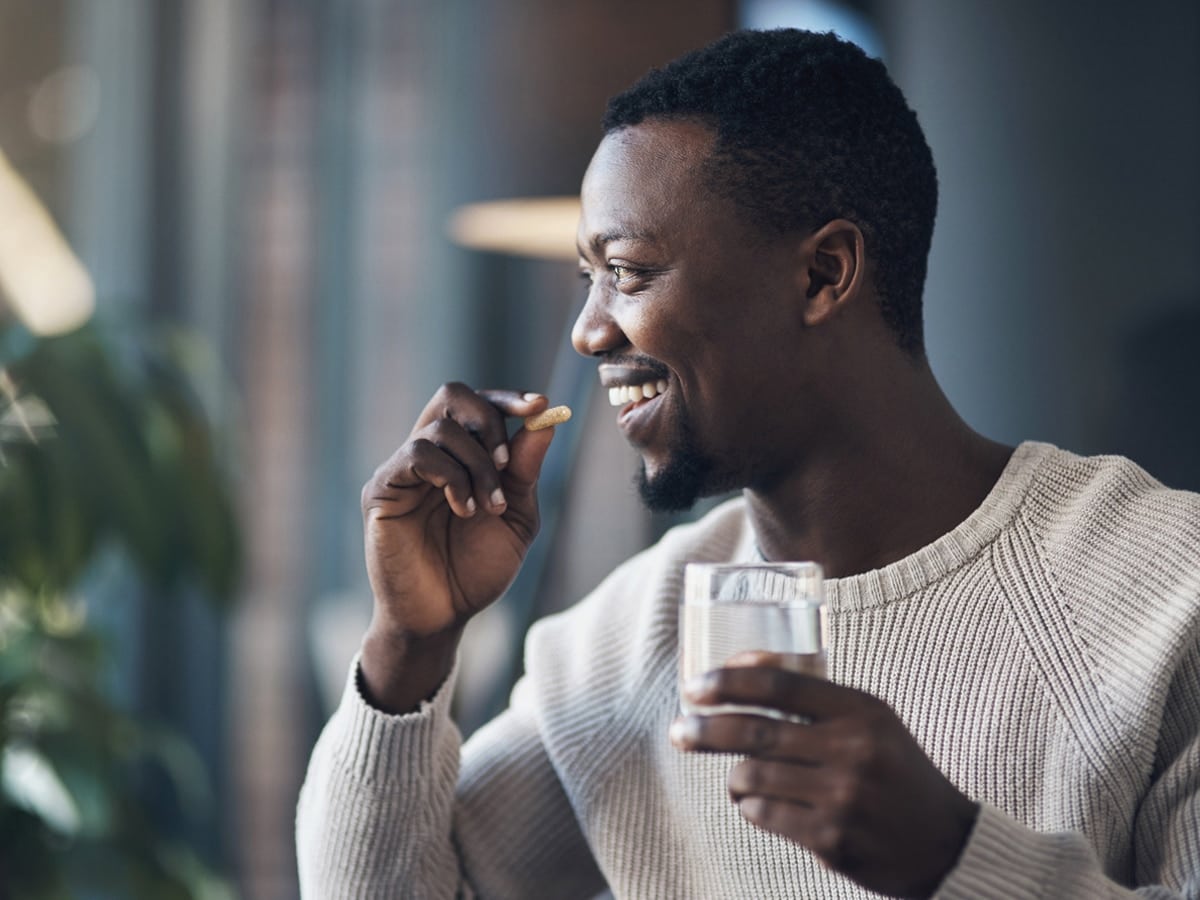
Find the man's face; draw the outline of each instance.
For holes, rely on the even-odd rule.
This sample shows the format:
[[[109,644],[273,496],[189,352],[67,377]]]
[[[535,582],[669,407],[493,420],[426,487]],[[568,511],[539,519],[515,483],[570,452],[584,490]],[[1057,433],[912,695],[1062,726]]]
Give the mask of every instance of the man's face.
[[[767,487],[797,461],[793,424],[800,419],[802,369],[798,341],[803,309],[795,241],[769,236],[747,224],[735,204],[706,188],[702,171],[714,138],[710,129],[695,122],[652,120],[605,136],[590,165],[582,186],[582,214],[578,233],[582,271],[591,281],[588,298],[572,332],[575,349],[599,360],[600,378],[618,409],[618,424],[642,458],[641,490],[646,503],[656,509],[686,509],[702,496],[743,487]],[[636,398],[645,385],[654,396]]]

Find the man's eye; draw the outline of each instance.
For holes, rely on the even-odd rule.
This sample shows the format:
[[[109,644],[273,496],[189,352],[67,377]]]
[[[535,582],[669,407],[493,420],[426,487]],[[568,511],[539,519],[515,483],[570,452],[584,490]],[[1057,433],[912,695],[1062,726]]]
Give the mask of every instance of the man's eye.
[[[612,264],[610,268],[617,282],[624,282],[636,276],[637,272],[630,267],[618,264]]]

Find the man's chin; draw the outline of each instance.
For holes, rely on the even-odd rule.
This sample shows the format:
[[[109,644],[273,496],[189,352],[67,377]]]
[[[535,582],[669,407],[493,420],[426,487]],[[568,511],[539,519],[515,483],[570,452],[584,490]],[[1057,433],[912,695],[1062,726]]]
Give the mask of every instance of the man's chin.
[[[645,506],[653,512],[681,512],[691,509],[699,499],[708,495],[707,482],[708,466],[698,459],[687,458],[675,461],[652,476],[648,474],[644,462],[639,469],[636,480],[638,491]]]

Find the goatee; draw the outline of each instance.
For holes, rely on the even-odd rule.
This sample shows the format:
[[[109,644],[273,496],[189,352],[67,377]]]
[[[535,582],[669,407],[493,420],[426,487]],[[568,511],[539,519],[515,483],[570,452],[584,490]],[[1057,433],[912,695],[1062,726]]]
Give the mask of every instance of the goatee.
[[[714,494],[711,478],[714,467],[710,459],[703,454],[689,429],[682,426],[676,440],[674,451],[665,466],[652,477],[648,476],[644,460],[636,477],[637,488],[644,504],[653,512],[676,512],[689,510],[700,498]]]

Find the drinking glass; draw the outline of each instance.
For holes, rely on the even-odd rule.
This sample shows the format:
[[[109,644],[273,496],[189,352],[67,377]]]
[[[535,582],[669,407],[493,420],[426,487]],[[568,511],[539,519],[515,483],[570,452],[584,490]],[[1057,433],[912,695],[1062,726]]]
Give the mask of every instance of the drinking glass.
[[[685,590],[680,606],[680,686],[690,678],[724,666],[730,658],[745,651],[760,650],[783,654],[786,668],[825,676],[827,632],[822,568],[814,562],[764,563],[745,564],[688,563],[685,568]],[[718,706],[698,706],[681,699],[681,709],[686,714],[748,713],[776,718],[792,718],[769,708],[729,704]]]

